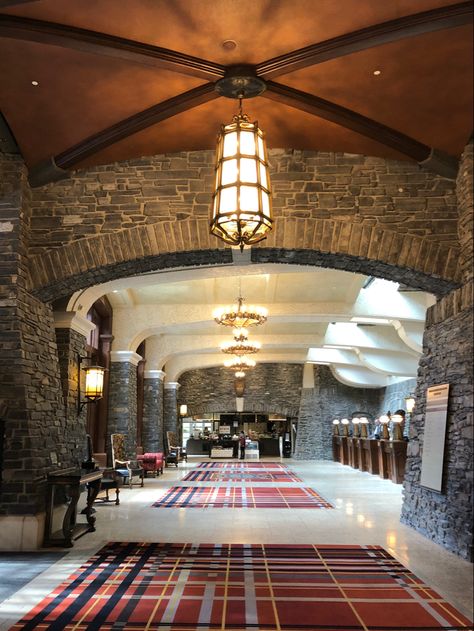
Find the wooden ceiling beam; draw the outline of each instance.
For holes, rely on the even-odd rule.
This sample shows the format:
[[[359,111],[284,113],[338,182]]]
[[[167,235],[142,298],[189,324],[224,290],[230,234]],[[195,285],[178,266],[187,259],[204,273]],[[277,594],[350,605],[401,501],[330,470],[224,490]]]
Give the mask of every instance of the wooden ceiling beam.
[[[469,1],[451,5],[411,15],[377,24],[302,48],[257,64],[256,69],[258,76],[266,80],[272,79],[291,72],[373,47],[398,41],[407,38],[421,35],[445,29],[462,26],[472,22],[473,14],[473,3]]]
[[[88,137],[57,155],[46,160],[31,168],[29,172],[29,179],[31,186],[36,187],[68,176],[67,170],[92,155],[112,145],[117,142],[153,125],[219,97],[214,88],[214,83],[207,83],[137,113],[99,132]]]
[[[272,81],[267,81],[267,90],[260,96],[311,114],[334,123],[358,133],[392,149],[446,177],[452,178],[456,177],[458,161],[453,157],[432,148],[400,132],[351,110],[321,98]]]
[[[103,33],[40,20],[2,14],[0,18],[0,37],[29,41],[113,57],[128,61],[165,69],[199,78],[212,81],[223,77],[225,70],[224,66],[206,60],[167,49]]]

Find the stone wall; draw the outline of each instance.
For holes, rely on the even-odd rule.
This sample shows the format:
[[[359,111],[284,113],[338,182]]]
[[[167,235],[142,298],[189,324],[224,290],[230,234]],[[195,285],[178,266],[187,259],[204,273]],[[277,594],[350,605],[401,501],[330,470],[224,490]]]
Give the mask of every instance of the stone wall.
[[[137,445],[137,367],[133,363],[127,362],[113,362],[110,366],[109,393],[108,437],[114,433],[119,433],[126,434],[126,448],[128,457],[136,457]],[[109,454],[110,448],[110,441],[107,439],[107,451]]]
[[[457,245],[457,211],[453,182],[422,169],[412,163],[350,154],[273,149],[270,154],[274,214],[276,218],[283,217],[330,219],[378,226],[416,236],[425,236],[439,243]],[[211,191],[213,183],[214,151],[196,151],[167,155],[160,155],[90,168],[72,173],[68,179],[32,191],[31,253],[38,253],[84,237],[115,232],[141,225],[208,217],[211,204]]]
[[[416,384],[416,379],[408,379],[403,381],[396,383],[381,389],[380,394],[380,401],[378,414],[386,414],[389,410],[392,414],[398,409],[406,409],[405,397],[415,392]]]
[[[244,409],[249,412],[270,413],[278,413],[288,416],[297,416],[302,382],[302,374],[303,368],[301,364],[278,364],[264,363],[258,365],[248,373],[245,380]],[[187,371],[181,375],[178,396],[179,403],[187,403],[189,415],[217,412],[232,411],[236,409],[233,371],[218,367]]]
[[[298,423],[298,432],[294,457],[300,460],[325,459],[332,460],[332,420],[335,418],[350,417],[353,412],[365,412],[372,417],[378,413],[380,398],[380,389],[354,388],[345,385],[336,380],[328,367],[314,365],[314,388],[303,388]]]
[[[166,441],[166,432],[173,432],[178,436],[179,436],[178,415],[176,388],[168,388],[164,387],[163,412],[163,419],[165,439]]]
[[[473,215],[474,193],[473,189],[474,173],[474,145],[472,137],[470,141],[466,147],[462,156],[456,184],[456,188],[459,214],[458,229],[459,240],[461,248],[461,252],[460,256],[464,282],[468,282],[473,280],[474,272],[474,259],[473,255],[474,245],[474,219]]]
[[[401,520],[439,544],[467,559],[474,560],[472,544],[473,526],[473,434],[472,395],[473,371],[472,363],[473,349],[472,283],[444,298],[428,311],[423,344],[423,355],[420,361],[416,392],[416,406],[412,417],[411,432],[403,493],[404,497]],[[426,401],[426,389],[432,385],[450,383],[442,489],[441,494],[420,486],[421,463],[423,447]]]

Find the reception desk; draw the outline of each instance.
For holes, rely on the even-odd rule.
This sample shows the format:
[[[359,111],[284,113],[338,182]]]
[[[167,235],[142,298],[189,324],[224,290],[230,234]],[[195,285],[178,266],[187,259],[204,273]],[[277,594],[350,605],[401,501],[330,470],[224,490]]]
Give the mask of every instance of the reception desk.
[[[407,450],[407,441],[362,438],[358,437],[349,437],[333,435],[333,460],[352,467],[390,480],[396,484],[401,484],[404,478]]]

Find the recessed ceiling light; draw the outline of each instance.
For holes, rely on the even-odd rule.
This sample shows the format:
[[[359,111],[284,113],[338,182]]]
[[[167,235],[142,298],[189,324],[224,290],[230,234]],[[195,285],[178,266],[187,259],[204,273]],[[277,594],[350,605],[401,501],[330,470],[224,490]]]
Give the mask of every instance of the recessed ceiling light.
[[[39,86],[39,82],[35,80],[31,81],[31,84],[36,87],[37,86]]]
[[[381,70],[377,70],[379,69],[373,71],[373,75],[377,76],[381,75]]]
[[[230,39],[222,42],[222,47],[223,49],[228,51],[235,50],[235,49],[237,46],[237,44],[235,40]]]

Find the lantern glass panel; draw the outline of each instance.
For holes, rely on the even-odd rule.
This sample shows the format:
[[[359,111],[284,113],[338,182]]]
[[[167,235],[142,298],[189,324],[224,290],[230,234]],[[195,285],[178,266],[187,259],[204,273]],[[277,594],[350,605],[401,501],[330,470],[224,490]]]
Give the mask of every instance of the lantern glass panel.
[[[261,136],[259,134],[258,139],[258,154],[261,159],[264,159],[265,157],[264,146],[263,141]]]
[[[103,368],[89,367],[86,372],[85,396],[88,398],[97,398],[101,397],[103,392],[104,370]]]
[[[240,153],[247,155],[255,155],[256,151],[255,140],[255,136],[253,132],[247,131],[240,131]]]
[[[227,160],[222,163],[222,170],[221,185],[225,185],[230,184],[237,181],[237,177],[238,173],[237,168],[237,159],[230,159],[232,160]]]
[[[225,135],[224,138],[223,157],[226,158],[236,155],[237,151],[237,132],[232,132]]]
[[[257,183],[257,176],[256,161],[252,159],[246,158],[240,158],[240,179],[242,182],[246,182]]]
[[[240,208],[243,210],[258,210],[258,188],[251,186],[240,186]]]
[[[266,168],[262,163],[259,164],[260,172],[260,182],[262,186],[268,189],[267,169]]]
[[[237,187],[233,186],[231,187],[222,189],[220,193],[220,201],[219,208],[220,212],[228,212],[237,210]]]
[[[270,216],[270,210],[269,195],[264,191],[261,192],[262,198],[262,210],[264,214],[268,217]]]

